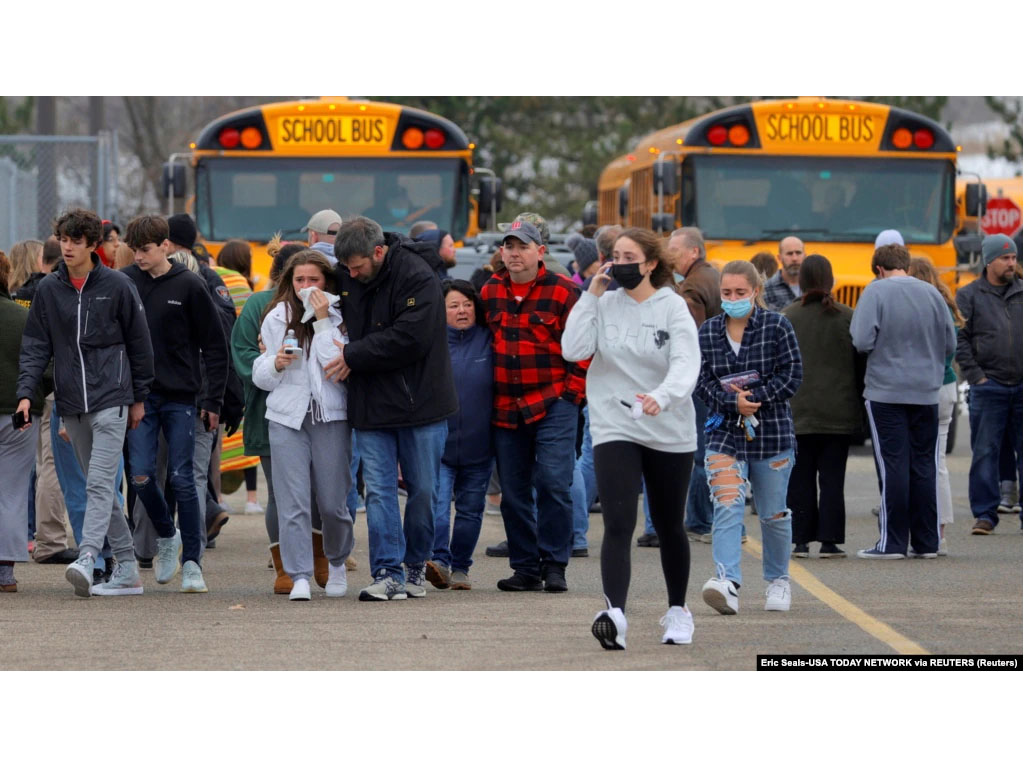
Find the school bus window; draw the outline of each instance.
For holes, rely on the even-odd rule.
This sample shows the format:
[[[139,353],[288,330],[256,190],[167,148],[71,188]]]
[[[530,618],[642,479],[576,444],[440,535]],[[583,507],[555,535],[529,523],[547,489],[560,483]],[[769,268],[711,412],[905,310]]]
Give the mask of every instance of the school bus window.
[[[232,179],[231,198],[235,206],[250,207],[271,207],[277,204],[277,180],[275,176],[268,174],[247,173],[235,175]]]

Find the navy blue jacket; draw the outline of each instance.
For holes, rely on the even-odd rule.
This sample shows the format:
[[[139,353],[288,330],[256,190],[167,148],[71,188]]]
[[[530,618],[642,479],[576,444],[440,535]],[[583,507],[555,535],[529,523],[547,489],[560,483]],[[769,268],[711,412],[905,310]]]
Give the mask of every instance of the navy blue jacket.
[[[459,410],[448,418],[448,435],[442,460],[446,464],[457,467],[491,461],[492,456],[491,435],[491,413],[493,405],[493,358],[492,335],[489,329],[475,324],[464,331],[447,326],[448,344],[454,381],[459,403]]]

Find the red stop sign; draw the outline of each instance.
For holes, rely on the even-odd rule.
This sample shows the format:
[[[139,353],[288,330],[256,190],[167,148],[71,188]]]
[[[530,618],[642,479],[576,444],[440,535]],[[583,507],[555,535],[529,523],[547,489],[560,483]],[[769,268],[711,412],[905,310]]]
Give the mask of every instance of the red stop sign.
[[[981,228],[988,234],[1004,234],[1008,236],[1012,235],[1021,225],[1022,216],[1020,207],[1011,199],[1005,198],[995,198],[988,201],[986,213],[980,220]]]

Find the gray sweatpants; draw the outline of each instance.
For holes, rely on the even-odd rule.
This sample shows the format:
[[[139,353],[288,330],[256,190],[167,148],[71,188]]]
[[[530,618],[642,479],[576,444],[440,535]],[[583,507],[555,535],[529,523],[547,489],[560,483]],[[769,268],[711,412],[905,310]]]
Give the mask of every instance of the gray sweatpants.
[[[200,535],[203,551],[207,543],[206,506],[206,493],[211,454],[217,432],[207,432],[197,411],[195,433],[195,446],[193,464],[193,471],[197,489],[200,523]],[[157,532],[141,500],[136,498],[133,516],[136,524],[133,534],[135,551],[138,557],[153,558],[157,551]],[[158,488],[165,488],[167,468],[167,452],[164,434],[161,430],[159,434],[157,461],[157,476]]]
[[[347,471],[351,455],[351,428],[347,420],[312,424],[311,414],[307,413],[300,429],[295,430],[272,421],[269,425],[274,492],[276,497],[280,535],[280,549],[284,570],[293,580],[299,578],[312,579],[313,569],[311,499],[315,493],[321,517],[325,554],[333,566],[342,566],[353,548],[353,522],[348,513],[346,501],[352,475]]]
[[[35,459],[35,450],[39,432],[39,417],[33,415],[31,427],[23,432],[14,430],[10,413],[1,413],[0,418],[0,558],[0,561],[25,562],[29,559],[27,547],[28,525],[28,503],[30,475]]]
[[[80,466],[86,477],[86,506],[79,549],[81,554],[90,553],[95,558],[100,554],[106,536],[116,559],[122,563],[134,562],[135,558],[131,532],[123,510],[118,502],[115,490],[115,482],[124,444],[129,406],[117,406],[92,413],[67,416],[61,416]]]

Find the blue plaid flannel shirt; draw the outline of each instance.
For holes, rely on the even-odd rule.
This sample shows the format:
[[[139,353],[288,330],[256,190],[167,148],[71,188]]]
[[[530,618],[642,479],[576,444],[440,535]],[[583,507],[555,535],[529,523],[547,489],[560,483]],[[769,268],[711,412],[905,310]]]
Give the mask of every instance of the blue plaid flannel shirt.
[[[709,417],[718,412],[724,416],[722,423],[707,435],[706,454],[722,453],[743,461],[768,459],[795,447],[796,442],[789,400],[796,392],[802,380],[802,362],[795,333],[788,319],[780,314],[757,307],[747,323],[738,358],[727,339],[724,313],[709,319],[699,328],[699,343],[701,354],[701,369],[696,390],[698,396],[709,407]],[[761,404],[755,415],[759,421],[753,441],[747,442],[743,428],[737,426],[736,393],[723,391],[718,379],[747,371],[757,371],[761,381],[750,387],[751,399]]]

